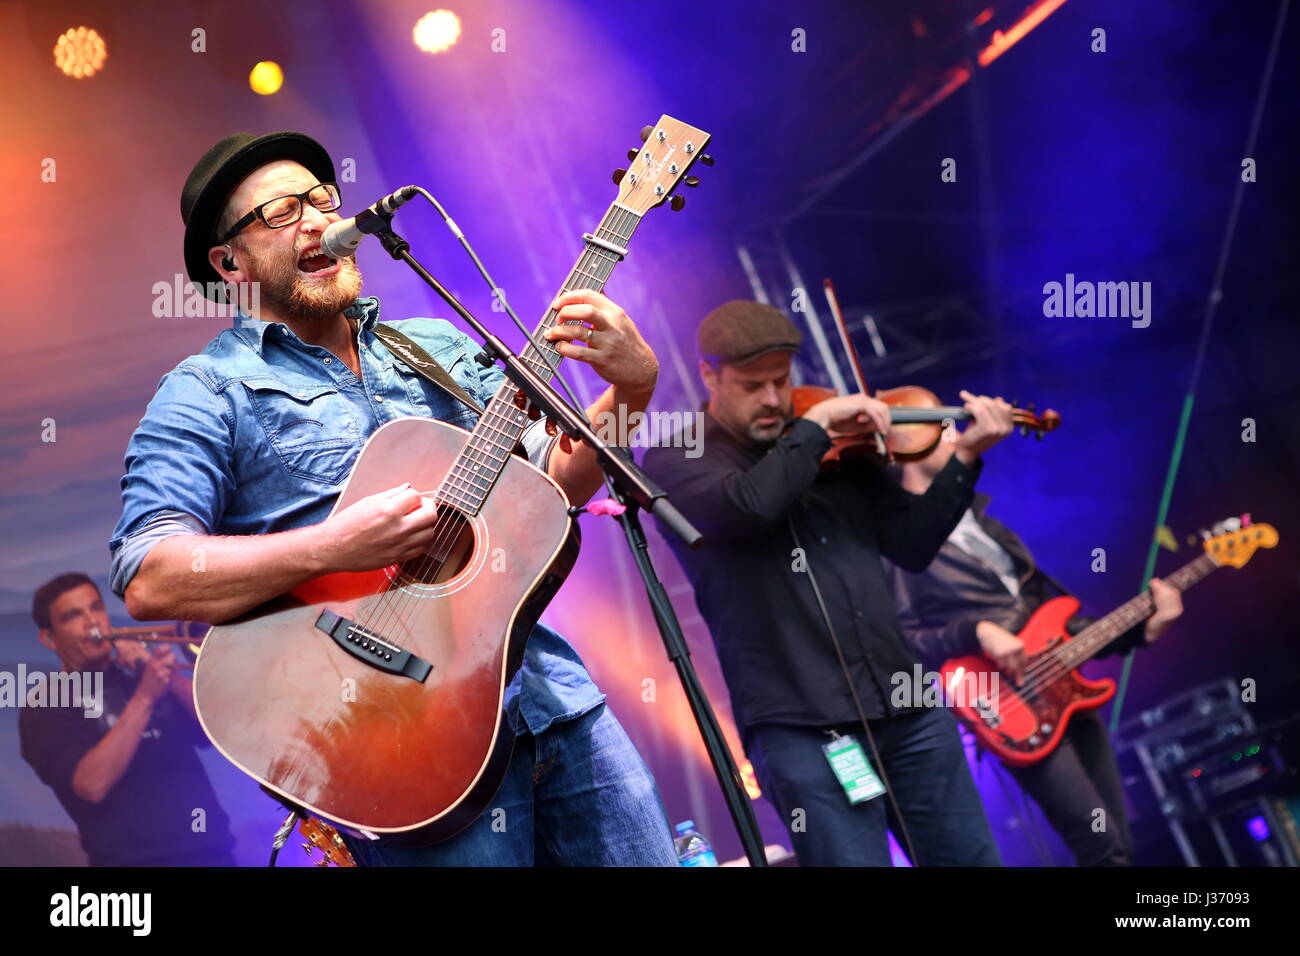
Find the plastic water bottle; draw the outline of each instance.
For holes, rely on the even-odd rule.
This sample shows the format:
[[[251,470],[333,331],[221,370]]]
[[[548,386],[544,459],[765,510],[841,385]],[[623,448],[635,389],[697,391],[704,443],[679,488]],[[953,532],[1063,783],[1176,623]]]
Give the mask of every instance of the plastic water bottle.
[[[696,866],[717,867],[718,863],[712,848],[703,835],[696,830],[694,821],[688,820],[676,825],[675,847],[680,866]]]

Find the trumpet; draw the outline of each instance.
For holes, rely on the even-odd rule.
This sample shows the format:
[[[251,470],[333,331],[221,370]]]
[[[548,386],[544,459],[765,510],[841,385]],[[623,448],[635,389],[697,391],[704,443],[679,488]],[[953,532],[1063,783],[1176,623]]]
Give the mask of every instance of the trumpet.
[[[183,646],[197,657],[203,637],[181,633],[186,627],[187,622],[176,622],[171,625],[159,627],[141,626],[111,628],[106,636],[97,627],[91,631],[91,637],[101,643],[107,641],[114,644],[119,639],[128,639],[146,643],[169,643]]]

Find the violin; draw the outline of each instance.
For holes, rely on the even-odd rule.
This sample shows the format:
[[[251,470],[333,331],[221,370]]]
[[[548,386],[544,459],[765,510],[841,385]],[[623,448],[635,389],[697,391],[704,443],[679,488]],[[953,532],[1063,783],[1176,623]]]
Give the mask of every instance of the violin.
[[[943,439],[944,429],[953,423],[971,419],[971,413],[961,406],[944,406],[933,392],[919,386],[903,386],[876,392],[875,397],[890,406],[891,426],[886,436],[876,432],[832,433],[832,447],[822,458],[823,467],[835,467],[843,457],[877,455],[891,462],[905,462],[921,460],[930,455]],[[823,281],[827,299],[860,393],[870,395],[861,365],[848,333],[848,329],[831,281],[828,277]],[[1031,403],[1026,409],[1014,408],[1012,417],[1021,436],[1033,433],[1037,439],[1060,426],[1060,414],[1050,409],[1038,416]],[[818,386],[797,386],[792,389],[793,415],[798,417],[820,402],[840,394],[834,389]]]

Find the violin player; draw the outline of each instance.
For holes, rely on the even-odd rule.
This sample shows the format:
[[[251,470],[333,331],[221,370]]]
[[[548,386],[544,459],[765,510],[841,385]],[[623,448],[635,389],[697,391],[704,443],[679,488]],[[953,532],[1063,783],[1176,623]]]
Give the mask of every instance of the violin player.
[[[846,457],[837,469],[822,469],[832,433],[888,431],[890,406],[863,393],[831,397],[795,416],[790,371],[802,334],[779,309],[752,301],[731,301],[712,311],[698,327],[699,373],[707,390],[702,447],[692,459],[675,439],[647,451],[644,466],[705,537],[695,552],[666,536],[695,591],[696,602],[715,643],[743,744],[762,789],[783,819],[801,865],[890,865],[886,828],[891,829],[917,865],[1000,865],[999,855],[965,758],[954,717],[945,707],[894,706],[889,688],[899,673],[911,673],[917,660],[903,638],[881,554],[907,570],[923,571],[970,505],[983,453],[1012,431],[1012,409],[1002,399],[961,393],[971,419],[954,443],[954,453],[921,496],[902,489],[878,457]]]

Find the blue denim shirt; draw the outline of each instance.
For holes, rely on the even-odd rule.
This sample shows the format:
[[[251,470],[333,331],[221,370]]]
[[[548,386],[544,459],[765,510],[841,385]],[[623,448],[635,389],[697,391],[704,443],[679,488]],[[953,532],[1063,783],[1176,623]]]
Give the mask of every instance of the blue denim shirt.
[[[362,379],[326,349],[304,343],[287,326],[236,315],[235,325],[164,376],[127,448],[123,480],[123,513],[110,539],[112,589],[121,597],[150,548],[164,537],[179,533],[238,535],[273,533],[325,521],[367,437],[387,420],[424,415],[472,430],[476,414],[409,368],[374,335],[380,304],[374,297],[358,299],[344,314],[359,320],[358,347]],[[579,717],[604,700],[574,649],[556,632],[540,623],[531,633],[520,670],[506,692],[506,707],[517,731],[543,732],[552,722]],[[505,378],[497,365],[484,369],[474,360],[475,342],[442,319],[413,318],[400,322],[400,330],[434,357],[464,389],[485,405]],[[522,440],[531,461],[544,469],[554,443],[540,421],[527,429]]]

